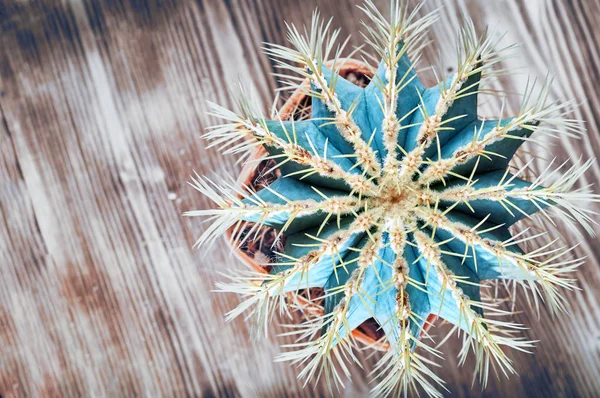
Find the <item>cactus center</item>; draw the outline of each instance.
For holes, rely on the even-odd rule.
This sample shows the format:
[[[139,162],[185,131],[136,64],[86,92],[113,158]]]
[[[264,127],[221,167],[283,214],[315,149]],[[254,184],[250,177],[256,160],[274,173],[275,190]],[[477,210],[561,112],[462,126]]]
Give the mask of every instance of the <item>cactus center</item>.
[[[430,202],[430,195],[427,191],[421,190],[415,186],[411,186],[409,187],[403,187],[403,189],[389,188],[383,188],[379,196],[370,198],[369,199],[373,207],[377,207],[382,209],[388,217],[401,217],[409,215],[410,212],[416,208],[423,205],[427,206]]]

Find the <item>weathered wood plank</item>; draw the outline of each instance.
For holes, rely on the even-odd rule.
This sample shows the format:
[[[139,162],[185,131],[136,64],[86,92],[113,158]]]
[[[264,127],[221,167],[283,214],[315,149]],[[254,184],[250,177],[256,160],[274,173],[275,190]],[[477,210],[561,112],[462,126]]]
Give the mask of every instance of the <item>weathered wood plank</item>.
[[[230,106],[227,85],[239,78],[254,82],[263,107],[270,105],[276,86],[271,62],[259,52],[262,41],[285,43],[283,21],[306,23],[316,5],[324,15],[333,15],[344,34],[353,33],[351,45],[361,45],[358,31],[361,14],[353,1],[277,1],[245,0],[223,1],[64,1],[0,1],[1,57],[0,212],[0,395],[5,396],[307,396],[328,394],[323,382],[303,390],[294,369],[271,361],[280,350],[276,337],[250,343],[243,319],[226,325],[221,316],[237,303],[237,297],[210,292],[221,271],[240,266],[222,244],[206,253],[189,249],[205,225],[180,216],[186,210],[210,205],[185,184],[194,169],[202,174],[234,174],[240,169],[232,158],[219,156],[198,138],[203,128],[216,122],[206,114],[205,98]],[[423,11],[445,6],[432,35],[447,70],[454,65],[454,38],[461,10],[471,16],[480,30],[488,23],[508,32],[506,42],[524,42],[519,58],[508,61],[507,66],[526,65],[525,71],[542,79],[548,69],[557,75],[552,95],[584,102],[575,114],[586,121],[591,136],[578,142],[561,142],[550,151],[559,159],[589,157],[599,152],[599,55],[597,26],[600,21],[600,5],[594,1],[430,0]],[[491,381],[483,396],[594,396],[600,393],[600,269],[600,249],[595,238],[586,238],[578,250],[590,256],[588,264],[577,273],[584,291],[569,293],[574,315],[551,318],[543,312],[539,320],[529,311],[517,317],[531,328],[527,337],[541,340],[533,355],[513,355],[520,376]],[[439,373],[448,381],[448,388],[456,396],[481,395],[477,384],[472,391],[470,367],[457,368],[451,339],[446,349],[447,359]],[[368,389],[364,372],[354,367],[354,381],[343,393],[349,396],[363,396]],[[501,79],[501,87],[522,92],[525,76]],[[434,48],[426,50],[422,66],[437,61]],[[596,164],[587,177],[587,183],[600,180],[600,168]],[[518,110],[518,97],[511,98],[508,111]],[[574,235],[566,237],[572,242],[581,240]],[[492,100],[481,112],[491,110]],[[437,335],[448,329],[440,325]]]

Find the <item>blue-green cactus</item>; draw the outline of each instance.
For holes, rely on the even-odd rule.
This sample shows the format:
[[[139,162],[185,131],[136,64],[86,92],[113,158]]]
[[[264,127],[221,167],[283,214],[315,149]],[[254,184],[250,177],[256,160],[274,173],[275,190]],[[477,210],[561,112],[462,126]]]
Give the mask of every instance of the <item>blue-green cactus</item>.
[[[503,57],[487,34],[478,39],[470,22],[460,30],[458,72],[429,89],[421,82],[408,56],[414,59],[427,28],[437,19],[433,13],[417,20],[417,10],[409,14],[398,1],[392,1],[388,20],[368,0],[362,8],[368,17],[366,41],[382,59],[369,84],[362,89],[338,75],[342,46],[332,53],[339,31],[331,32],[316,14],[305,36],[291,25],[288,36],[292,48],[272,44],[267,50],[290,85],[312,97],[312,118],[299,121],[264,118],[247,97],[239,99],[237,114],[213,104],[214,114],[227,120],[205,135],[226,153],[242,153],[262,144],[281,171],[281,177],[264,189],[253,193],[250,188],[212,182],[204,177],[195,177],[193,185],[217,204],[215,209],[192,211],[189,215],[209,216],[213,222],[197,243],[209,243],[229,229],[240,231],[242,222],[253,222],[255,230],[266,225],[286,234],[285,246],[269,275],[256,274],[233,276],[233,283],[220,285],[223,290],[246,294],[246,301],[229,314],[230,318],[250,310],[267,331],[275,307],[286,306],[285,293],[316,287],[324,289],[323,315],[298,326],[299,343],[280,357],[303,366],[300,376],[310,378],[324,374],[336,383],[342,379],[333,363],[342,358],[351,359],[354,345],[350,331],[372,317],[380,326],[390,347],[375,370],[380,382],[373,391],[380,395],[404,391],[417,383],[430,395],[439,395],[435,385],[442,384],[420,352],[440,355],[420,340],[428,314],[435,314],[449,322],[464,336],[463,358],[472,349],[476,358],[476,372],[485,384],[489,367],[498,367],[505,373],[515,372],[502,346],[526,350],[533,344],[515,334],[522,326],[493,316],[506,314],[493,301],[481,299],[480,287],[488,280],[512,280],[539,295],[551,308],[560,310],[566,307],[559,288],[571,289],[574,281],[567,275],[583,261],[570,255],[571,249],[547,245],[526,254],[519,246],[540,235],[510,232],[512,224],[539,211],[546,215],[578,222],[590,230],[590,211],[573,204],[574,199],[598,200],[598,196],[571,187],[591,163],[575,166],[559,174],[547,170],[534,180],[524,180],[526,167],[511,173],[508,165],[521,144],[543,133],[578,134],[581,130],[577,121],[562,118],[570,105],[548,101],[549,83],[544,86],[538,101],[531,101],[531,89],[517,117],[482,121],[478,116],[478,98],[484,91],[482,85]],[[332,54],[333,70],[324,65]]]

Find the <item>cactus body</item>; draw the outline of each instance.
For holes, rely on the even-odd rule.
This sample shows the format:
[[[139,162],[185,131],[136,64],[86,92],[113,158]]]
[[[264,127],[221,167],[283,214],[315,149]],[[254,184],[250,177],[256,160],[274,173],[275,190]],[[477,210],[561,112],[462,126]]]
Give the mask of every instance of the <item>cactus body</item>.
[[[508,321],[494,300],[482,298],[482,286],[494,280],[513,281],[544,300],[553,309],[562,310],[566,305],[559,289],[571,289],[573,280],[567,275],[582,262],[571,256],[571,249],[544,246],[526,254],[520,247],[534,238],[524,232],[511,232],[511,225],[537,212],[577,222],[590,229],[591,218],[585,208],[573,204],[575,199],[598,200],[597,196],[572,186],[590,163],[563,169],[560,177],[548,170],[534,180],[524,178],[526,168],[511,170],[508,164],[523,143],[545,133],[579,134],[578,123],[563,117],[569,105],[547,100],[548,83],[536,101],[527,98],[517,116],[486,121],[478,117],[478,97],[485,92],[483,86],[502,57],[487,34],[477,39],[472,24],[466,23],[460,34],[458,72],[429,88],[422,83],[412,64],[427,27],[436,21],[433,13],[420,19],[393,1],[388,20],[369,1],[362,7],[368,17],[366,39],[382,59],[368,85],[361,89],[338,75],[341,49],[333,53],[337,30],[329,34],[329,24],[321,23],[316,13],[306,37],[292,26],[288,36],[293,48],[272,45],[267,51],[285,71],[298,74],[299,78],[289,76],[292,86],[312,97],[311,119],[297,121],[265,118],[244,97],[238,101],[238,114],[213,104],[214,113],[227,120],[206,134],[224,152],[240,154],[262,144],[281,172],[281,177],[258,192],[228,184],[218,184],[198,175],[193,185],[217,204],[215,209],[191,211],[190,215],[212,216],[212,224],[198,242],[204,245],[231,228],[238,232],[242,223],[273,227],[286,235],[285,245],[269,275],[232,276],[233,281],[220,287],[248,296],[230,317],[250,310],[266,330],[275,308],[285,305],[284,294],[310,288],[324,289],[323,315],[297,326],[298,343],[281,357],[302,365],[301,377],[319,377],[322,373],[335,382],[342,381],[335,361],[354,358],[351,331],[370,318],[377,321],[390,347],[375,370],[379,383],[373,392],[382,396],[395,391],[405,392],[416,382],[430,395],[439,395],[436,385],[443,383],[431,370],[423,352],[433,357],[440,354],[420,340],[429,314],[434,314],[455,325],[464,340],[462,359],[472,350],[476,358],[476,371],[485,385],[490,366],[511,374],[514,370],[503,348],[529,349],[533,343],[515,334],[522,326]],[[324,66],[330,55],[334,60],[332,68]]]

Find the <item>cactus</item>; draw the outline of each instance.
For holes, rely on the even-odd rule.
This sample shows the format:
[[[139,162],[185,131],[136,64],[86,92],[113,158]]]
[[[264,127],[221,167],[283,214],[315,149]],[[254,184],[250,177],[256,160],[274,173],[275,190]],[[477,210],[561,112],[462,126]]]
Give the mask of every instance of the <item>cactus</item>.
[[[504,348],[528,351],[534,344],[519,334],[523,326],[507,320],[502,300],[485,293],[495,280],[522,287],[538,308],[541,302],[552,311],[565,311],[568,305],[561,291],[575,289],[572,273],[584,260],[573,255],[573,247],[561,247],[552,238],[527,254],[520,248],[545,238],[548,233],[533,234],[526,228],[512,227],[517,222],[534,216],[581,226],[593,234],[593,213],[580,202],[600,200],[588,187],[573,188],[581,175],[590,167],[591,161],[549,167],[533,178],[529,153],[524,167],[514,169],[508,165],[523,142],[541,143],[540,137],[585,134],[579,121],[567,118],[573,102],[549,101],[550,80],[543,84],[536,98],[532,84],[526,90],[520,111],[515,117],[483,120],[478,117],[478,98],[483,94],[504,95],[484,87],[501,72],[497,67],[513,46],[499,50],[499,42],[486,32],[478,38],[472,22],[466,21],[458,34],[458,72],[432,87],[424,87],[411,61],[419,57],[428,28],[437,21],[435,12],[418,19],[421,6],[410,12],[399,0],[392,0],[387,18],[368,0],[360,7],[365,13],[366,42],[381,60],[368,85],[362,89],[338,75],[344,45],[336,45],[340,33],[314,13],[311,26],[303,31],[288,25],[290,48],[273,44],[265,49],[282,71],[279,75],[286,86],[312,97],[311,117],[307,120],[285,120],[276,111],[267,119],[244,91],[238,95],[236,113],[212,103],[212,114],[226,120],[204,134],[222,153],[235,154],[243,159],[255,148],[262,145],[282,175],[259,191],[227,181],[217,182],[196,174],[191,184],[216,204],[213,209],[190,211],[186,215],[208,217],[211,223],[196,244],[209,245],[229,230],[238,235],[244,222],[253,222],[253,231],[269,225],[287,237],[269,273],[232,273],[230,282],[219,284],[220,290],[242,294],[246,299],[228,315],[228,320],[247,312],[255,319],[258,328],[267,332],[274,313],[290,311],[286,293],[312,288],[323,288],[323,314],[301,322],[289,334],[298,338],[280,358],[302,366],[299,377],[308,380],[325,376],[331,385],[339,385],[350,374],[345,362],[356,360],[356,344],[350,332],[369,319],[374,319],[385,334],[388,349],[372,372],[377,380],[373,395],[405,394],[417,385],[429,396],[439,396],[443,382],[430,368],[441,355],[426,330],[428,315],[434,314],[455,325],[454,329],[463,339],[460,363],[473,351],[476,375],[485,386],[490,367],[507,375],[516,372]]]

